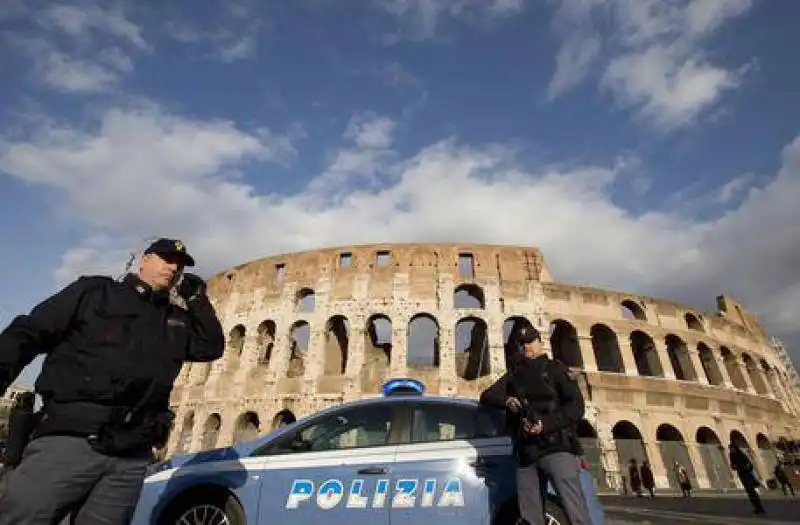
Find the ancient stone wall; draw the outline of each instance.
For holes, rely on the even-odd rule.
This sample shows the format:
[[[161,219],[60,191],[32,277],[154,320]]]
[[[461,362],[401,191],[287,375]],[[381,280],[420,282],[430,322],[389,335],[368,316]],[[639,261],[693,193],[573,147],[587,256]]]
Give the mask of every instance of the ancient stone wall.
[[[718,445],[738,440],[753,450],[769,450],[779,436],[797,436],[798,394],[787,387],[786,373],[757,319],[731,297],[717,297],[718,312],[709,313],[662,299],[553,282],[541,252],[531,247],[473,245],[389,244],[325,249],[257,260],[218,274],[209,281],[209,293],[229,339],[224,358],[212,364],[186,364],[172,397],[178,417],[167,453],[223,446],[253,437],[289,420],[347,400],[376,395],[389,377],[411,376],[424,380],[432,394],[474,397],[504,372],[512,345],[508,337],[516,323],[529,322],[542,331],[549,351],[577,371],[588,405],[583,437],[604,472],[605,484],[615,489],[630,458],[650,458],[659,483],[668,486],[673,461],[689,462],[700,486],[721,485]],[[754,458],[761,469],[768,469],[769,454],[758,452]]]

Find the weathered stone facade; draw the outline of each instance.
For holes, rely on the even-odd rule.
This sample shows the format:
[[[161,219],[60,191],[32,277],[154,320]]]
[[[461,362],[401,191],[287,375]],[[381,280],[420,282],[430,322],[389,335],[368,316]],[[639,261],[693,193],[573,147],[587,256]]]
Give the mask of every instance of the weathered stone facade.
[[[33,389],[14,384],[8,388],[4,396],[0,397],[0,440],[4,440],[6,438],[8,430],[8,420],[11,408],[13,407],[17,396],[22,393],[27,392],[33,392]]]
[[[588,407],[581,433],[599,485],[616,490],[629,458],[650,459],[659,487],[675,484],[670,467],[676,459],[690,469],[698,487],[734,487],[720,447],[733,439],[754,452],[757,467],[765,475],[771,466],[771,445],[780,437],[797,438],[800,397],[788,384],[786,372],[757,319],[730,297],[717,297],[719,312],[712,314],[661,299],[553,282],[541,253],[533,247],[430,244],[390,244],[325,249],[257,260],[218,274],[209,280],[209,293],[230,340],[224,358],[211,364],[186,365],[172,396],[177,418],[167,454],[227,445],[266,432],[287,417],[299,417],[340,402],[378,394],[381,384],[389,377],[413,376],[424,380],[432,394],[473,397],[505,371],[508,335],[515,321],[527,320],[543,332],[551,353],[578,371]]]

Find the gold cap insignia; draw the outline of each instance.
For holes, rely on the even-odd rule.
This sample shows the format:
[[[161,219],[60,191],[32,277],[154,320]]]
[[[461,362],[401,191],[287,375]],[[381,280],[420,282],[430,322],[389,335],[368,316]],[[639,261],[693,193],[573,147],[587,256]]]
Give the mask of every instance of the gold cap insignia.
[[[185,250],[185,248],[182,242],[180,241],[175,241],[174,244],[176,250],[180,252],[186,251]]]

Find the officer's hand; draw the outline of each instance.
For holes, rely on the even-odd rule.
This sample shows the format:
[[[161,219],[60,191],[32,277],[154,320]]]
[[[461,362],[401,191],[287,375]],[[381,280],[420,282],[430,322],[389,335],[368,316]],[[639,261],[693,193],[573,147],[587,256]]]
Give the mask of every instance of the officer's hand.
[[[181,281],[178,286],[177,291],[178,295],[188,302],[201,295],[205,294],[206,288],[206,283],[197,275],[189,273],[185,273],[183,276]]]
[[[515,397],[507,397],[506,402],[506,407],[514,413],[517,413],[521,407],[521,404],[519,400]]]

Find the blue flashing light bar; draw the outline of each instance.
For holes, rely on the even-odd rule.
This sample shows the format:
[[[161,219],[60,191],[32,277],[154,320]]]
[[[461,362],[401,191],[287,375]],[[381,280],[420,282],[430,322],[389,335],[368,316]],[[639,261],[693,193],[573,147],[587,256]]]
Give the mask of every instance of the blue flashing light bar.
[[[391,379],[384,384],[382,390],[383,395],[387,397],[401,395],[424,395],[426,389],[424,383],[418,380],[409,378],[398,378],[394,379]]]

